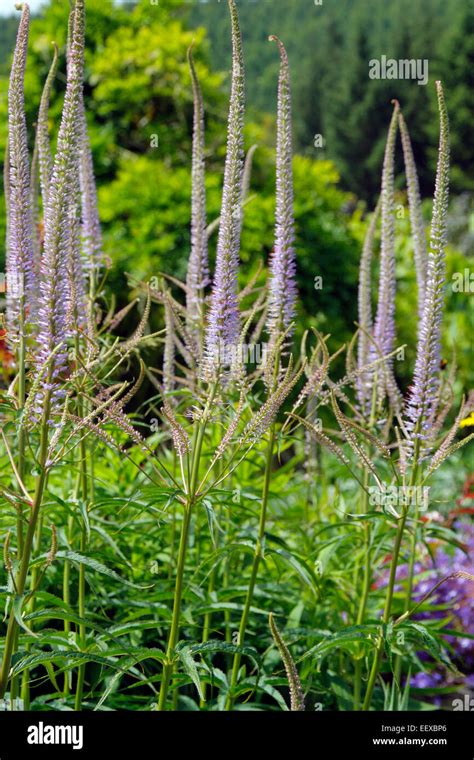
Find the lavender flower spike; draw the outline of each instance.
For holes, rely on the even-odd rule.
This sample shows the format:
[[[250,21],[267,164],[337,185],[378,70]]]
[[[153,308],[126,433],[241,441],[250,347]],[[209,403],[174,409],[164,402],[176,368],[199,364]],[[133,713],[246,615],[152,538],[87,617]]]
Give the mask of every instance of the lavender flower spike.
[[[48,112],[52,87],[56,76],[58,63],[58,46],[53,42],[54,48],[53,59],[50,68],[44,87],[39,108],[37,128],[37,139],[39,159],[41,192],[44,207],[46,207],[48,202],[48,192],[52,169],[52,157],[49,137],[48,120]]]
[[[381,195],[381,243],[379,283],[377,308],[373,334],[375,345],[371,347],[371,358],[374,360],[393,351],[395,339],[395,260],[394,241],[395,237],[394,216],[394,159],[399,109],[399,103],[395,99],[393,113],[388,133],[383,165]],[[393,375],[393,359],[389,359],[384,366],[384,382],[379,384],[380,392],[379,397],[385,390],[394,406],[398,407],[399,401],[399,394]]]
[[[102,234],[98,211],[97,192],[95,180],[93,162],[88,132],[86,116],[83,98],[81,98],[80,111],[80,152],[79,175],[81,198],[81,233],[85,267],[92,271],[100,267],[104,262]]]
[[[243,170],[244,81],[244,68],[241,36],[238,15],[234,0],[229,0],[232,26],[232,45],[233,51],[232,80],[228,123],[227,150],[224,174],[221,214],[216,256],[216,266],[206,338],[205,353],[205,374],[212,377],[216,374],[222,363],[221,357],[230,354],[238,343],[239,335],[239,314],[237,288],[241,224],[241,205]]]
[[[294,211],[293,188],[292,151],[291,92],[290,85],[290,72],[287,54],[283,44],[276,36],[271,36],[269,41],[274,41],[278,44],[281,60],[278,90],[278,104],[276,166],[276,214],[275,243],[270,264],[270,279],[267,326],[271,343],[275,343],[280,335],[288,329],[294,314],[296,295],[295,275],[296,267],[294,244]]]
[[[399,115],[399,125],[404,156],[411,226],[414,244],[414,252],[418,293],[418,308],[420,321],[423,313],[423,300],[425,291],[427,262],[427,247],[422,212],[418,177],[409,133],[403,116],[400,110]]]
[[[447,228],[447,211],[449,191],[449,122],[441,82],[436,82],[440,119],[440,133],[438,162],[433,207],[425,293],[422,319],[419,332],[413,384],[408,399],[406,413],[408,419],[407,428],[412,433],[412,443],[417,439],[425,439],[433,423],[438,403],[440,381],[439,374],[441,327],[444,301],[446,232]]]
[[[192,56],[192,48],[188,49],[188,58],[192,79],[194,106],[193,143],[192,154],[192,202],[191,225],[191,251],[187,274],[187,292],[186,305],[188,330],[196,336],[200,351],[199,329],[203,311],[203,290],[209,283],[207,230],[206,219],[206,205],[204,143],[204,111],[202,94]]]
[[[8,207],[9,211],[6,261],[7,277],[7,332],[9,344],[13,347],[25,333],[25,323],[34,306],[36,294],[36,284],[34,274],[34,243],[33,218],[31,207],[30,173],[24,100],[24,79],[27,51],[30,13],[28,5],[24,4],[18,32],[10,78],[8,97],[9,125],[8,147],[9,165],[8,176],[9,196]]]
[[[70,51],[68,58],[67,83],[61,122],[58,135],[57,149],[50,180],[47,205],[45,211],[45,235],[40,288],[38,349],[37,356],[39,367],[46,365],[54,349],[63,344],[64,348],[56,352],[53,362],[49,366],[48,375],[37,398],[39,409],[47,397],[54,401],[59,398],[58,377],[66,365],[66,341],[68,334],[68,318],[72,308],[74,295],[72,288],[77,286],[73,281],[75,274],[71,270],[71,249],[75,242],[76,226],[73,219],[76,209],[77,177],[78,168],[77,164],[79,149],[78,126],[82,91],[84,44],[84,0],[76,0],[74,8],[73,29]]]
[[[361,370],[370,363],[371,335],[373,327],[371,289],[372,279],[372,261],[375,235],[380,214],[381,203],[379,198],[368,227],[364,243],[360,262],[358,296],[358,318],[360,331],[358,337],[358,369]],[[367,412],[371,401],[372,392],[370,380],[373,374],[369,372],[361,373],[357,380],[357,395],[360,406]]]

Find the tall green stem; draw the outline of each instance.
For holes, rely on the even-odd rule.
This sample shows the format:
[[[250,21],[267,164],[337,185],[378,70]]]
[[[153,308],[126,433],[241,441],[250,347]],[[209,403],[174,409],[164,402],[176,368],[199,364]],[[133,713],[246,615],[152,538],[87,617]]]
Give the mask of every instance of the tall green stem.
[[[87,509],[88,489],[87,458],[86,440],[82,439],[80,445],[80,472],[81,494],[86,509]],[[86,582],[85,567],[82,562],[79,567],[78,592],[78,611],[79,615],[83,620],[85,617],[85,586]],[[85,674],[85,664],[81,664],[78,669],[75,697],[75,709],[79,712],[82,708],[82,703]],[[87,536],[85,524],[81,530],[80,550],[82,555],[86,550]],[[79,627],[79,635],[81,648],[85,646],[86,634],[86,627],[82,622]],[[82,411],[82,404],[80,404],[80,414]]]
[[[16,592],[18,596],[22,596],[25,590],[36,528],[43,497],[47,476],[46,462],[48,449],[48,427],[47,422],[49,414],[49,397],[45,401],[45,406],[41,429],[39,464],[40,470],[36,480],[35,491],[31,508],[31,512],[26,531],[20,565],[16,579]],[[0,675],[0,698],[4,697],[8,682],[14,645],[17,633],[18,625],[13,610],[11,608],[5,641],[5,645]]]
[[[362,586],[362,591],[359,600],[359,604],[356,619],[356,625],[362,625],[364,620],[370,588],[371,576],[370,553],[370,527],[366,519],[364,522],[364,562]],[[360,704],[362,673],[362,660],[360,651],[357,651],[357,657],[355,663],[354,694],[354,711],[359,710]],[[369,480],[369,473],[367,468],[365,468],[364,477],[364,488],[362,494],[362,500],[361,509],[363,515],[367,508],[367,492]]]
[[[195,443],[190,481],[184,512],[179,545],[171,628],[168,640],[157,709],[161,711],[166,709],[166,705],[170,682],[174,668],[175,647],[179,639],[180,620],[183,589],[184,573],[192,511],[195,502],[199,481],[199,467],[208,414],[215,397],[217,386],[216,382],[208,398],[202,418],[199,424]]]
[[[408,513],[408,507],[405,507],[398,525],[393,553],[390,568],[389,582],[387,588],[385,603],[382,620],[384,626],[388,624],[390,618],[396,575],[403,535]],[[379,636],[373,661],[363,706],[364,711],[369,710],[375,685],[379,672],[382,659],[384,643],[383,630]],[[420,441],[418,437],[419,424],[415,430],[415,441],[414,462],[410,482],[410,488],[417,482],[419,462],[420,450]]]
[[[253,599],[256,582],[261,559],[263,555],[263,550],[268,502],[272,467],[274,443],[275,439],[275,422],[271,427],[266,456],[266,463],[260,513],[258,532],[253,559],[250,579],[247,591],[244,607],[241,618],[238,637],[238,644],[243,645],[247,628],[248,620]],[[226,705],[226,710],[231,710],[234,703],[234,698],[232,693],[237,683],[241,659],[241,653],[235,653],[232,668],[230,688],[227,696]]]

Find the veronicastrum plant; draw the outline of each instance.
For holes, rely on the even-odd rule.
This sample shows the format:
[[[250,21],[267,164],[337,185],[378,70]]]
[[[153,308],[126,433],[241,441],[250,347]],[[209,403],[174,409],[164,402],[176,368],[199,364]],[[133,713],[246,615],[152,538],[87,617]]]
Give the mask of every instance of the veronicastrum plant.
[[[243,49],[236,4],[229,0],[232,35],[232,72],[221,210],[218,220],[207,219],[205,109],[193,49],[188,50],[193,100],[191,242],[186,281],[162,274],[156,282],[136,283],[142,296],[117,312],[106,285],[107,276],[83,93],[85,2],[74,0],[66,51],[55,49],[39,107],[33,156],[29,158],[23,87],[30,12],[24,4],[10,78],[8,148],[4,171],[8,221],[6,335],[15,373],[2,401],[2,455],[9,474],[2,478],[6,617],[0,676],[0,697],[22,698],[25,707],[39,697],[36,673],[43,666],[51,693],[42,698],[59,709],[122,704],[119,688],[142,689],[136,705],[157,708],[240,709],[247,699],[288,709],[283,693],[289,685],[291,710],[302,710],[316,698],[322,660],[335,651],[342,671],[352,674],[351,709],[369,709],[385,698],[385,709],[398,709],[408,702],[411,670],[423,648],[451,668],[441,641],[412,618],[444,579],[420,599],[414,599],[415,558],[425,537],[426,485],[440,464],[471,438],[454,440],[461,421],[472,410],[472,397],[466,398],[447,432],[442,432],[454,399],[454,368],[440,372],[450,131],[441,83],[437,84],[440,119],[440,147],[429,245],[425,237],[417,175],[408,130],[396,100],[387,136],[380,199],[369,223],[361,258],[357,331],[349,346],[330,351],[331,336],[307,330],[299,347],[293,341],[297,305],[290,68],[284,44],[273,35],[280,57],[277,103],[275,234],[267,283],[261,268],[243,285],[240,269],[240,240],[249,194],[254,146],[244,155],[245,75]],[[404,397],[397,383],[396,295],[395,158],[398,131],[402,141],[418,294],[417,352],[412,385]],[[56,148],[50,142],[48,112],[60,56],[67,57],[67,83]],[[336,584],[321,571],[322,560],[349,543],[356,548],[336,572]],[[142,316],[129,339],[114,337],[114,330],[138,303]],[[373,315],[372,272],[380,221],[378,301]],[[338,630],[328,631],[330,604],[346,606]],[[346,483],[354,505],[340,521],[336,515]],[[148,326],[154,303],[162,314],[164,329],[154,335]],[[125,410],[147,379],[148,394],[132,413]],[[333,380],[328,373],[346,351],[346,374]],[[143,569],[145,554],[160,556],[150,579]],[[334,485],[320,463],[327,450],[326,470],[340,466]],[[103,556],[125,567],[131,578],[110,568]],[[287,606],[287,570],[296,604]],[[407,565],[401,595],[398,589],[401,564]],[[208,253],[217,232],[215,267]],[[272,677],[269,667],[280,668],[280,656],[285,675]],[[284,503],[274,517],[278,491],[282,489]],[[144,434],[150,413],[155,415],[151,434]],[[142,359],[158,352],[161,363]],[[400,646],[400,631],[409,645]]]

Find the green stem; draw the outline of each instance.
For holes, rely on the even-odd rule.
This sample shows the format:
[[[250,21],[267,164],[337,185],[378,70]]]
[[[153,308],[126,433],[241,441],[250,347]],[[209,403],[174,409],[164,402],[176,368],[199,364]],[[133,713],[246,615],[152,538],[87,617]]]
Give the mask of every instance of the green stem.
[[[21,696],[23,703],[23,709],[27,711],[30,707],[30,692],[29,677],[30,671],[27,669],[23,671],[22,677]],[[35,602],[34,591],[37,587],[39,574],[39,569],[36,564],[32,569],[31,574],[30,589],[32,595],[28,605],[28,613],[31,613],[35,611]],[[43,527],[43,519],[41,515],[38,521],[34,546],[35,550],[39,555],[41,544],[41,538]],[[31,648],[31,644],[29,643],[25,646],[26,652],[29,652]],[[30,622],[30,629],[33,630],[33,623]]]
[[[86,443],[82,438],[80,445],[80,472],[81,494],[86,509],[86,504],[88,496],[87,456]],[[86,583],[85,566],[82,562],[79,567],[78,590],[78,611],[80,618],[85,619],[86,609],[85,599],[86,595],[85,589]],[[78,669],[75,697],[75,710],[80,711],[82,707],[83,692],[85,675],[85,664],[81,664]],[[86,528],[84,524],[81,532],[80,551],[82,555],[86,552],[87,538]],[[79,633],[81,649],[85,647],[86,639],[86,629],[85,624],[81,623],[79,627]]]
[[[238,641],[239,647],[244,644],[250,610],[252,604],[258,572],[263,553],[264,538],[269,495],[271,476],[275,435],[275,423],[272,424],[267,449],[266,463],[258,532],[252,565],[251,574],[239,628]],[[234,700],[232,693],[237,683],[241,659],[241,653],[235,653],[233,663],[230,686],[226,702],[226,710],[230,710],[233,708]]]
[[[211,627],[212,612],[207,612],[204,617],[204,621],[202,637],[202,643],[206,643],[209,639]],[[208,588],[208,598],[211,599],[215,587],[216,575],[216,570],[214,567],[210,574]],[[204,709],[206,701],[207,683],[202,684],[203,697],[200,701],[200,707]]]
[[[47,422],[49,414],[49,397],[47,396],[45,402],[45,406],[41,430],[41,435],[39,461],[40,471],[37,477],[34,496],[24,542],[20,565],[16,579],[16,589],[18,597],[24,594],[27,579],[35,534],[47,477],[47,471],[45,466],[48,449],[48,427]],[[13,610],[11,608],[5,641],[4,653],[0,673],[0,698],[4,697],[8,682],[14,645],[16,638],[18,626]]]
[[[384,626],[388,624],[390,617],[399,556],[407,514],[405,511],[400,519],[397,530],[395,545],[391,560],[390,573],[385,602],[382,620]],[[383,651],[383,643],[384,645],[383,633],[381,633],[378,640],[370,674],[363,706],[364,711],[369,710],[375,685],[379,672]]]
[[[78,612],[80,617],[85,619],[85,568],[82,562],[79,568],[78,593]],[[83,693],[85,674],[85,665],[81,664],[78,669],[75,697],[75,710],[79,712],[82,708]],[[85,647],[86,633],[86,627],[82,622],[79,627],[79,633],[81,650]],[[80,550],[82,555],[86,550],[86,532],[84,527],[81,534]]]
[[[24,334],[24,327],[23,308],[20,308],[20,337],[18,357],[19,370],[18,389],[18,406],[21,411],[24,406],[26,395],[26,373],[25,369],[26,361],[26,342]],[[18,441],[18,475],[23,483],[25,468],[25,454],[26,438],[24,425],[22,425],[19,432]],[[20,500],[17,507],[17,551],[18,561],[21,557],[23,552],[23,510],[22,503]]]
[[[370,555],[370,528],[366,519],[363,526],[364,532],[364,560],[362,584],[362,592],[360,596],[356,617],[356,625],[362,625],[365,615],[370,587],[371,576]],[[355,666],[354,691],[354,710],[357,711],[360,707],[360,703],[362,672],[362,662],[360,649],[358,646],[356,655]],[[361,513],[365,515],[368,505],[368,490],[370,474],[368,468],[364,467],[364,486],[361,497]],[[359,570],[359,562],[357,562],[356,569],[356,588],[358,588]]]
[[[178,554],[178,562],[176,576],[171,627],[167,646],[166,655],[164,663],[157,710],[162,711],[166,709],[169,687],[174,668],[174,662],[175,648],[179,638],[180,621],[185,565],[192,511],[195,502],[198,485],[200,459],[205,432],[208,414],[215,397],[217,386],[216,381],[208,398],[197,432],[187,501],[185,505]]]
[[[69,610],[71,602],[70,591],[70,562],[66,559],[64,563],[63,576],[63,601]],[[64,676],[64,682],[63,695],[65,698],[69,695],[71,679],[71,675],[70,671],[65,671]],[[69,546],[71,546],[73,529],[73,518],[70,514],[68,518],[67,530],[68,542]],[[64,632],[68,641],[71,628],[69,620],[64,620]]]
[[[178,562],[173,606],[172,621],[166,653],[166,659],[163,666],[163,673],[157,709],[161,711],[165,710],[170,681],[174,668],[174,652],[179,636],[179,627],[183,586],[185,561],[192,511],[191,504],[187,504],[184,511],[178,555]]]
[[[414,523],[410,546],[408,570],[406,594],[405,601],[404,612],[408,612],[411,608],[411,601],[413,588],[415,560],[417,540],[419,510],[418,499],[416,498],[415,512],[414,517]],[[401,655],[397,655],[395,662],[394,674],[397,683],[400,684],[400,680],[402,669],[402,659]]]

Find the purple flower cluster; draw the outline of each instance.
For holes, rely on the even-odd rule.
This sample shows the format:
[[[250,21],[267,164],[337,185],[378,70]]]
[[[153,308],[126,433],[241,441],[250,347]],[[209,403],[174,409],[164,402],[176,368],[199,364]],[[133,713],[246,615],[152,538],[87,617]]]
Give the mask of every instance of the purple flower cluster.
[[[451,577],[442,583],[430,599],[432,605],[448,607],[448,611],[443,609],[420,613],[417,619],[444,618],[449,612],[452,616],[451,629],[474,635],[474,582],[464,577]],[[414,586],[414,601],[420,601],[438,580],[457,572],[462,571],[473,574],[472,558],[474,554],[474,524],[458,522],[454,527],[464,548],[456,548],[451,552],[444,548],[438,549],[435,553],[435,568]],[[456,664],[465,677],[463,685],[474,688],[474,639],[447,635],[446,640],[453,648]],[[424,688],[448,685],[446,674],[437,669],[431,672],[416,674],[413,679],[413,686]],[[417,570],[427,569],[417,562]]]
[[[441,608],[416,613],[413,617],[418,620],[427,620],[451,618],[447,627],[460,633],[474,634],[474,582],[466,577],[451,577],[456,573],[463,572],[473,574],[474,538],[474,527],[473,523],[457,522],[453,527],[457,534],[461,548],[441,547],[435,542],[430,542],[430,554],[426,559],[417,561],[414,566],[413,605],[421,601],[440,580],[446,579],[429,598],[429,605]],[[452,659],[464,676],[464,683],[454,686],[452,675],[437,667],[433,669],[419,672],[412,677],[412,686],[418,688],[445,687],[453,683],[453,691],[460,686],[474,687],[474,639],[446,634],[445,640],[453,649]],[[408,565],[399,565],[397,572],[397,584],[394,589],[400,593],[403,589],[402,582],[408,576]],[[384,574],[383,579],[376,584],[380,587],[386,585],[389,576]],[[428,663],[432,661],[428,655],[421,653],[419,658]]]

